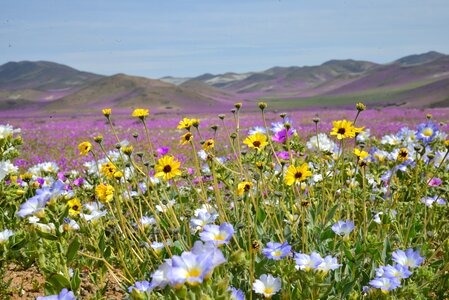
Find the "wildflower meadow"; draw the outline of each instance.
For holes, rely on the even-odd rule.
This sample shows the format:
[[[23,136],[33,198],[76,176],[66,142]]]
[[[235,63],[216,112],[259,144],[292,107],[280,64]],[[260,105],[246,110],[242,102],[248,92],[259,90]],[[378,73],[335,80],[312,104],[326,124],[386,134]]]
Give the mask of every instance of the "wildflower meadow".
[[[339,111],[307,111],[284,113],[274,112],[265,102],[259,102],[256,112],[246,112],[242,103],[236,103],[230,112],[218,115],[153,115],[150,109],[140,108],[123,115],[107,107],[94,116],[75,117],[62,120],[12,119],[0,124],[0,299],[354,299],[449,299],[449,126],[449,111],[444,109],[426,111],[395,108],[374,110],[358,102],[353,108]]]

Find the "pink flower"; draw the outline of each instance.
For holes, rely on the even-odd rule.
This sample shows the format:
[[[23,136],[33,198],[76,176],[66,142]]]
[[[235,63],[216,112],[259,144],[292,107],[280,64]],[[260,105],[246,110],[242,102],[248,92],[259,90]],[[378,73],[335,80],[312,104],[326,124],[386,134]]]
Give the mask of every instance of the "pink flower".
[[[438,178],[434,177],[429,181],[428,185],[431,186],[438,186],[442,184],[442,180]]]

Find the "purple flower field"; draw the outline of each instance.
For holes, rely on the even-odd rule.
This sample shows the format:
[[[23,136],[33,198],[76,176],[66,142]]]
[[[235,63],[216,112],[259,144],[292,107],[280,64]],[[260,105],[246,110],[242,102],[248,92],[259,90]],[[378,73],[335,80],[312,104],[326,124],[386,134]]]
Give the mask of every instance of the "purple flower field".
[[[111,133],[107,122],[99,111],[98,116],[60,117],[7,118],[2,121],[22,129],[22,136],[25,142],[22,152],[22,157],[15,162],[21,168],[26,169],[35,164],[50,161],[56,162],[62,171],[67,171],[81,166],[87,159],[78,157],[77,146],[80,142],[90,139],[98,135],[103,135],[105,148],[110,149],[116,144],[116,140]],[[368,109],[359,117],[358,122],[370,130],[372,136],[378,137],[398,131],[402,127],[407,126],[411,128],[424,121],[428,113],[432,114],[435,121],[445,123],[440,126],[441,131],[449,132],[449,108],[428,109],[383,108],[385,109]],[[329,133],[334,119],[354,119],[354,110],[337,110],[333,109],[323,110],[308,110],[291,112],[287,114],[297,132],[305,140],[315,134],[315,125],[312,120],[316,116],[320,117],[319,132]],[[181,130],[175,129],[182,116],[176,115],[159,115],[151,116],[151,110],[147,123],[151,133],[152,143],[157,147],[177,147]],[[142,147],[136,151],[145,151],[145,136],[140,122],[129,117],[128,115],[112,115],[118,136],[122,140],[135,142],[134,133],[138,133],[137,143]],[[200,118],[203,132],[213,124],[219,125],[217,135],[224,139],[226,131],[221,120],[216,115],[209,114],[191,115],[186,116]],[[251,126],[263,126],[261,120],[260,113],[246,113],[243,107],[240,113],[240,125],[244,135]],[[266,115],[268,124],[281,121],[278,113],[271,112],[268,108]],[[227,112],[223,123],[230,128],[235,126],[232,112]],[[207,130],[208,136],[202,139],[207,139],[213,135],[212,130]],[[182,159],[183,155],[178,155]]]

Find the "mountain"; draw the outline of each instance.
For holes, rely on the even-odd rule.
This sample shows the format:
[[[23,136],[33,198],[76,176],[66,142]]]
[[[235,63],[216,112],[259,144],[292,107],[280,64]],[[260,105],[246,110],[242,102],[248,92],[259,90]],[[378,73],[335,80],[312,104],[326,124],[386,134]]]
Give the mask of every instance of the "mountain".
[[[431,51],[426,53],[407,56],[397,60],[393,63],[399,64],[403,66],[417,65],[434,61],[440,58],[444,58],[446,55],[443,54],[435,51]]]
[[[14,90],[31,89],[42,91],[68,89],[83,86],[103,77],[103,76],[91,73],[79,71],[70,67],[52,62],[42,61],[33,62],[27,61],[22,61],[20,62],[10,62],[0,66],[0,89],[14,91]]]
[[[233,102],[228,103],[225,99],[232,99],[225,91],[213,91],[214,89],[209,87],[196,90],[192,87],[178,86],[159,80],[150,79],[142,77],[129,76],[124,74],[118,74],[109,77],[105,77],[98,80],[93,84],[87,86],[73,94],[64,97],[56,101],[51,102],[44,105],[43,109],[48,112],[70,112],[74,110],[88,112],[93,109],[98,110],[102,108],[109,107],[120,109],[129,109],[143,107],[147,107],[157,112],[183,112],[200,107],[207,111],[220,107],[219,103],[229,105]]]
[[[45,61],[31,62],[10,62],[0,66],[0,111],[5,111],[29,109],[41,113],[72,113],[73,111],[86,113],[106,107],[127,110],[137,107],[147,107],[156,112],[203,112],[227,110],[234,102],[248,102],[246,109],[257,109],[256,103],[262,99],[278,109],[296,109],[300,107],[350,105],[357,101],[367,102],[372,106],[396,105],[414,107],[438,107],[449,106],[449,56],[435,51],[407,56],[386,64],[379,64],[367,61],[347,59],[343,60],[331,60],[317,66],[307,66],[275,67],[257,72],[213,74],[207,73],[193,78],[177,77],[164,77],[159,80],[120,74],[104,76],[77,70],[67,66]]]

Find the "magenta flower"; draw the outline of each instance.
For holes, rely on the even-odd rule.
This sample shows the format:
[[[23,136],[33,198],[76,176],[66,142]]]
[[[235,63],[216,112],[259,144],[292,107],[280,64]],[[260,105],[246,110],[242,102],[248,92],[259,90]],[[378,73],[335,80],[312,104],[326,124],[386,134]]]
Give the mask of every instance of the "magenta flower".
[[[428,186],[432,186],[432,187],[441,185],[442,184],[442,180],[440,178],[434,177],[429,181]]]

